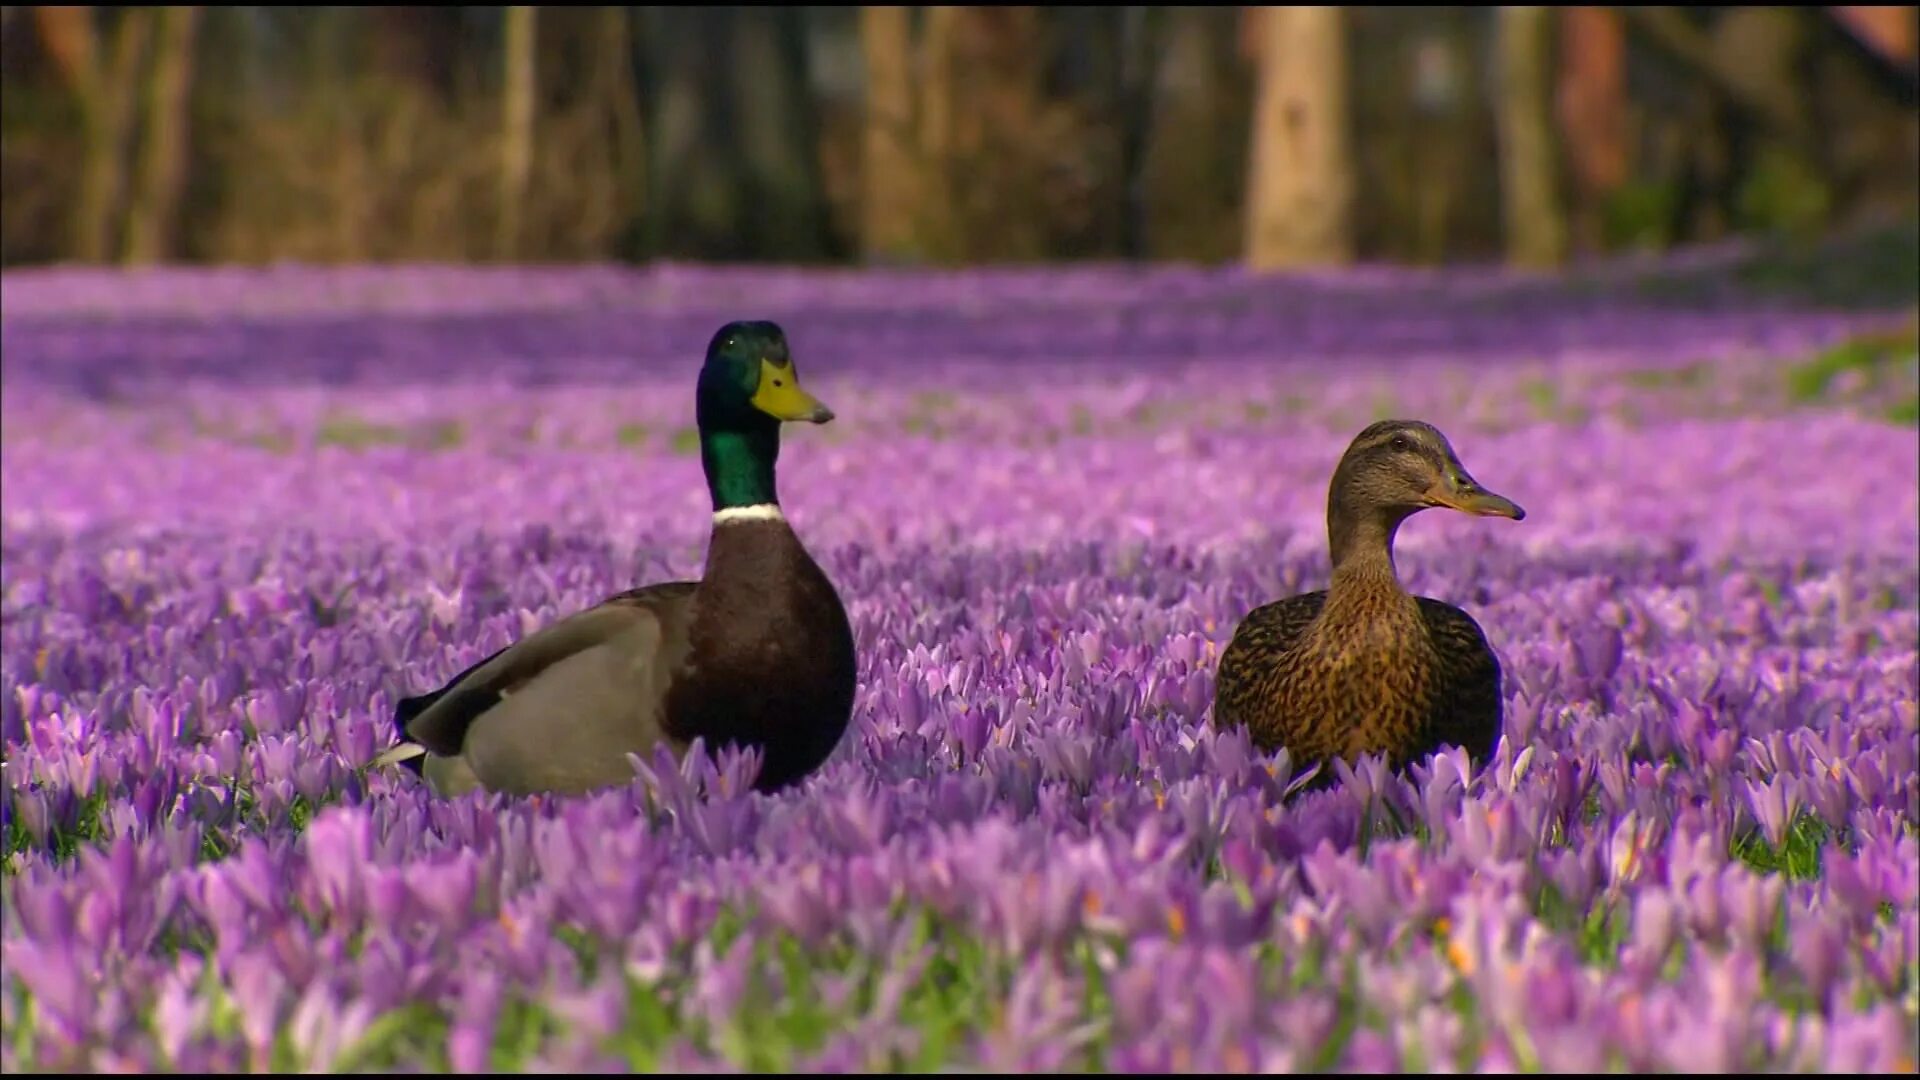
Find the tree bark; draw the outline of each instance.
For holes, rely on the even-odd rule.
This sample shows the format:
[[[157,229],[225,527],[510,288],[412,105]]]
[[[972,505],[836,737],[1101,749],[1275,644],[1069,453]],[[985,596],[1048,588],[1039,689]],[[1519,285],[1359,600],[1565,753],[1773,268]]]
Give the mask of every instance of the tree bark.
[[[1603,203],[1628,180],[1631,160],[1628,147],[1624,33],[1617,12],[1604,7],[1577,6],[1560,9],[1559,83],[1556,106],[1575,198],[1572,226],[1579,247],[1594,252],[1605,245]]]
[[[1916,185],[1920,187],[1920,121],[1913,110],[1913,64],[1916,48],[1913,6],[1880,7],[1829,7],[1828,21],[1818,22],[1811,67],[1814,126],[1821,134],[1826,165],[1843,218],[1849,224],[1897,219],[1912,215]]]
[[[504,89],[502,153],[496,244],[497,256],[509,260],[521,257],[523,250],[523,208],[528,195],[533,149],[536,96],[536,11],[532,6],[520,5],[506,7],[504,38],[505,85]]]
[[[1484,15],[1455,8],[1392,16],[1395,33],[1378,35],[1381,45],[1393,44],[1372,62],[1397,64],[1405,73],[1397,79],[1384,75],[1356,86],[1352,113],[1355,130],[1368,132],[1363,155],[1357,185],[1370,210],[1356,225],[1356,248],[1371,255],[1391,255],[1428,265],[1442,263],[1462,246],[1499,246],[1500,225],[1485,208],[1499,209],[1498,184],[1488,147],[1498,138],[1475,75],[1486,68]],[[1356,28],[1350,62],[1357,65],[1373,50],[1362,51]]]
[[[1047,146],[1040,125],[1043,119],[1040,29],[1037,9],[1024,6],[945,6],[926,9],[922,43],[921,144],[924,218],[929,250],[935,258],[1017,260],[1043,257],[1047,239],[1043,170]]]
[[[1354,175],[1348,120],[1345,11],[1337,7],[1269,7],[1251,13],[1258,28],[1253,36],[1259,64],[1253,127],[1246,242],[1246,260],[1255,269],[1344,264],[1353,259],[1352,214]]]
[[[35,7],[40,35],[78,100],[85,145],[74,219],[74,254],[84,262],[102,262],[111,258],[125,190],[127,137],[137,70],[151,32],[151,12],[140,8],[123,11],[111,36],[110,55],[103,67],[92,7]]]
[[[912,66],[913,48],[909,7],[872,5],[860,8],[860,38],[867,72],[863,146],[862,249],[866,259],[887,261],[919,255],[915,208],[920,195],[914,136],[916,115]]]
[[[356,44],[362,55],[353,59],[362,62],[370,60],[372,66],[390,76],[407,80],[427,88],[444,101],[455,96],[458,50],[446,46],[458,29],[461,9],[450,6],[418,5],[387,5],[365,7],[363,26],[369,37]]]
[[[747,221],[752,245],[744,252],[750,258],[811,261],[831,257],[835,252],[820,164],[819,123],[805,48],[806,13],[795,7],[773,7],[758,11],[740,10],[731,21],[735,110],[731,125],[734,150],[745,165]]]
[[[728,55],[723,12],[718,8],[658,7],[639,9],[635,16],[645,20],[641,41],[653,72],[649,119],[648,168],[649,213],[643,221],[648,250],[653,256],[732,255],[722,242],[741,214],[741,180],[737,164],[724,141],[731,111],[730,88],[706,62],[705,57]]]
[[[1838,7],[1821,9],[1817,15],[1809,11],[1809,21],[1816,25],[1810,37],[1813,52],[1839,52],[1857,69],[1862,81],[1869,83],[1883,100],[1911,112],[1920,104],[1920,65],[1916,65],[1916,50],[1920,48],[1920,7],[1910,5],[1890,7]]]
[[[1164,21],[1156,58],[1157,71],[1150,132],[1143,151],[1143,241],[1147,257],[1173,257],[1214,262],[1238,260],[1244,253],[1247,170],[1244,139],[1250,129],[1250,71],[1242,61],[1238,33],[1239,9],[1170,8],[1161,13]]]
[[[143,151],[137,186],[130,211],[125,256],[128,263],[146,264],[169,258],[179,203],[184,184],[190,121],[189,99],[194,67],[194,39],[200,14],[198,6],[167,6],[159,9],[159,35],[147,95]]]
[[[809,82],[801,11],[774,8],[765,16],[738,8],[710,6],[645,8],[653,109],[649,124],[649,247],[655,254],[713,259],[806,260],[833,255],[834,248],[820,166],[816,106]]]
[[[602,9],[602,62],[604,66],[613,167],[616,181],[625,195],[627,227],[620,243],[624,254],[633,254],[638,220],[648,210],[651,196],[646,177],[646,137],[640,89],[634,71],[634,43],[628,9],[623,6],[607,6]]]
[[[1121,195],[1119,248],[1123,258],[1139,259],[1148,248],[1148,224],[1146,186],[1146,160],[1154,113],[1154,93],[1160,50],[1155,47],[1160,37],[1159,10],[1144,5],[1126,5],[1121,14],[1119,92]]]
[[[1729,216],[1738,226],[1817,230],[1824,225],[1830,209],[1831,173],[1814,124],[1813,98],[1803,77],[1808,41],[1806,13],[1787,8],[1742,5],[1718,13],[1708,34],[1718,68],[1753,95],[1765,88],[1776,102],[1773,125],[1729,124],[1728,149],[1731,181],[1727,186]],[[1762,176],[1772,178],[1769,184],[1757,183]],[[1754,196],[1770,188],[1775,194]]]
[[[959,244],[958,209],[955,205],[952,171],[955,146],[956,48],[962,10],[949,4],[924,8],[920,50],[921,74],[917,140],[919,154],[918,229],[923,247],[934,258],[953,258]]]
[[[1498,9],[1499,75],[1499,127],[1501,151],[1502,199],[1508,260],[1515,265],[1537,268],[1557,266],[1564,258],[1566,238],[1556,187],[1555,148],[1548,117],[1550,9],[1543,6],[1506,6]]]
[[[1665,7],[1634,6],[1619,9],[1644,40],[1706,80],[1725,99],[1784,138],[1805,141],[1804,113],[1791,85],[1772,81],[1766,65],[1742,64],[1736,50],[1720,44],[1727,36],[1718,32],[1710,35],[1694,27],[1679,10]],[[1739,18],[1740,23],[1779,25],[1782,19],[1792,19],[1793,12],[1756,8],[1731,10],[1720,19],[1753,14],[1757,18]]]
[[[1914,6],[1910,4],[1837,4],[1831,9],[1835,17],[1889,60],[1911,63],[1920,44],[1913,39],[1920,36],[1914,24]]]

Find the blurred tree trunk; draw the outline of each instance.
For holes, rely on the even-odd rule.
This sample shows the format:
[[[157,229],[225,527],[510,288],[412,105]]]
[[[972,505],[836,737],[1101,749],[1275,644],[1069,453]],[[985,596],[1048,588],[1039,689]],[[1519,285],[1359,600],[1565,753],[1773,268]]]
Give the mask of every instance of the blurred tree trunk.
[[[1619,9],[1642,40],[1704,80],[1718,95],[1758,120],[1785,134],[1798,130],[1804,115],[1792,80],[1780,81],[1776,62],[1784,20],[1794,18],[1791,10],[1754,7],[1725,9],[1714,20],[1710,30],[1701,30],[1682,9],[1657,6],[1636,6]],[[1759,46],[1765,55],[1742,55],[1741,46]]]
[[[833,243],[819,157],[818,125],[805,48],[805,13],[793,8],[757,10],[719,7],[642,9],[649,26],[643,36],[653,74],[648,228],[653,252],[715,259],[810,260],[832,255]]]
[[[1538,268],[1557,266],[1564,258],[1566,237],[1556,188],[1555,147],[1549,120],[1549,54],[1550,9],[1543,6],[1503,6],[1497,10],[1497,21],[1502,192],[1508,260],[1516,265]]]
[[[963,9],[950,5],[924,7],[919,55],[921,70],[917,142],[920,161],[917,224],[922,249],[935,259],[953,258],[959,244],[958,213],[954,199],[952,161],[955,153],[954,112],[956,68],[955,43]]]
[[[1496,213],[1501,204],[1494,146],[1498,134],[1475,74],[1489,66],[1482,39],[1493,17],[1481,11],[1442,7],[1418,11],[1378,8],[1354,12],[1349,31],[1349,65],[1370,75],[1353,86],[1352,125],[1367,136],[1356,144],[1356,205],[1367,209],[1355,219],[1355,249],[1362,254],[1436,265],[1461,249],[1471,252],[1500,248],[1502,227]]]
[[[1703,27],[1692,13],[1671,7],[1635,7],[1620,9],[1640,39],[1700,80],[1709,98],[1697,107],[1682,203],[1691,239],[1711,239],[1731,226],[1754,225],[1802,230],[1821,226],[1830,212],[1831,184],[1824,171],[1807,85],[1802,77],[1809,39],[1804,11],[1786,7],[1743,6],[1714,10]]]
[[[1151,256],[1218,261],[1237,259],[1243,254],[1246,174],[1245,139],[1250,129],[1248,65],[1241,61],[1236,30],[1240,14],[1235,8],[1165,8],[1163,46],[1158,52],[1158,89],[1152,100],[1153,118],[1144,164],[1148,251]]]
[[[1042,173],[1050,150],[1041,127],[1043,75],[1038,11],[1030,6],[944,6],[925,9],[921,55],[921,149],[923,165],[923,223],[930,252],[939,259],[1033,259],[1045,255],[1047,232]]]
[[[724,14],[714,8],[656,7],[639,9],[638,15],[648,21],[641,40],[653,69],[648,172],[651,211],[646,220],[647,247],[654,255],[734,256],[742,193],[738,164],[726,140],[730,117],[729,87],[716,73],[708,58],[729,55]]]
[[[1354,176],[1349,129],[1344,9],[1336,7],[1271,7],[1249,11],[1256,27],[1251,41],[1257,52],[1258,78],[1253,123],[1245,250],[1248,263],[1256,269],[1348,263],[1353,258],[1352,211]]]
[[[624,197],[624,224],[616,243],[622,255],[632,255],[638,245],[638,235],[650,202],[646,172],[646,137],[640,88],[634,72],[634,43],[627,6],[605,6],[601,14],[601,62],[603,93],[606,97],[615,180]]]
[[[1915,114],[1914,60],[1920,45],[1914,5],[1878,7],[1850,6],[1829,8],[1818,24],[1823,31],[1814,50],[1812,102],[1815,129],[1821,133],[1824,161],[1833,185],[1835,202],[1850,221],[1886,220],[1914,214],[1914,190],[1920,186],[1920,117]]]
[[[1572,218],[1573,239],[1581,250],[1598,251],[1605,245],[1605,203],[1627,180],[1631,171],[1627,132],[1627,103],[1624,37],[1617,11],[1604,7],[1574,6],[1560,9],[1559,87],[1556,105],[1575,197]]]
[[[536,97],[536,11],[532,6],[516,5],[506,7],[504,34],[504,81],[502,156],[496,244],[497,256],[511,260],[521,256],[523,248],[523,209],[528,193],[533,150]]]
[[[862,247],[866,259],[888,261],[919,255],[915,208],[921,195],[917,174],[919,167],[913,139],[917,111],[914,103],[913,48],[910,7],[868,5],[860,8],[860,37],[866,68],[866,107],[863,144]]]
[[[449,47],[459,29],[460,9],[450,6],[408,5],[389,5],[364,8],[364,15],[370,22],[361,25],[372,32],[362,46],[371,57],[372,66],[390,75],[413,81],[430,89],[443,100],[455,95],[456,65],[461,53],[457,47]]]
[[[1421,153],[1423,139],[1447,146],[1446,113],[1420,91],[1442,67],[1431,61],[1441,51],[1430,13],[1392,8],[1361,7],[1350,12],[1348,30],[1350,68],[1377,74],[1352,82],[1349,112],[1353,129],[1366,135],[1355,140],[1355,205],[1354,240],[1356,252],[1391,261],[1415,261],[1421,249],[1423,197],[1454,186],[1441,181],[1445,173]]]
[[[734,10],[731,21],[733,62],[725,66],[734,76],[732,131],[735,149],[745,166],[747,224],[754,242],[746,254],[751,258],[811,261],[830,257],[834,252],[820,164],[819,124],[806,49],[806,12],[792,6]]]
[[[1733,227],[1734,144],[1745,137],[1739,128],[1745,121],[1725,100],[1703,88],[1689,97],[1682,110],[1680,122],[1672,126],[1672,137],[1679,145],[1680,169],[1678,194],[1666,234],[1674,241],[1712,242],[1724,238]]]
[[[1729,126],[1728,159],[1731,176],[1727,192],[1728,216],[1736,226],[1814,229],[1825,224],[1830,196],[1811,119],[1808,89],[1801,75],[1807,39],[1803,17],[1792,8],[1740,7],[1723,11],[1713,23],[1709,39],[1717,67],[1728,74],[1747,99],[1770,102],[1766,109],[1736,118]]]
[[[74,222],[74,256],[85,262],[100,262],[111,258],[121,213],[126,177],[126,154],[137,72],[151,33],[152,12],[144,8],[121,11],[110,37],[109,56],[103,61],[91,6],[57,7],[41,6],[34,8],[40,35],[80,106],[84,148]]]
[[[1118,86],[1120,141],[1121,195],[1119,249],[1124,259],[1139,259],[1147,252],[1146,158],[1154,115],[1154,91],[1158,68],[1161,10],[1154,7],[1131,5],[1123,7],[1119,47]]]
[[[1920,44],[1920,24],[1916,24],[1914,5],[1837,5],[1830,8],[1834,15],[1886,57],[1908,64],[1913,62]]]
[[[189,135],[189,96],[194,67],[194,40],[201,9],[195,6],[167,6],[159,9],[159,33],[147,94],[141,161],[129,216],[125,253],[127,262],[141,264],[162,261],[170,256],[184,179]]]

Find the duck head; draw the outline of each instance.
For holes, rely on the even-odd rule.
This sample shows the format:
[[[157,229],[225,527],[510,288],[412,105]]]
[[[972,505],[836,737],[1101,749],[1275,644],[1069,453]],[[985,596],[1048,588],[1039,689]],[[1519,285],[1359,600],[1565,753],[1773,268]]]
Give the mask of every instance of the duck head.
[[[1482,486],[1464,467],[1445,435],[1428,422],[1414,420],[1385,420],[1369,426],[1353,439],[1335,471],[1329,490],[1328,517],[1335,564],[1339,564],[1356,544],[1389,545],[1399,524],[1411,515],[1430,508],[1444,508],[1474,515],[1524,520],[1525,512],[1517,503]]]
[[[722,326],[712,338],[699,376],[696,406],[702,461],[716,513],[738,517],[741,511],[754,510],[760,517],[777,516],[775,477],[780,425],[786,422],[828,423],[835,413],[803,388],[784,331],[769,321],[735,321]]]
[[[784,422],[826,423],[834,419],[834,412],[802,388],[785,333],[777,324],[766,321],[735,321],[720,328],[710,342],[699,380],[697,408],[701,428],[744,427]]]

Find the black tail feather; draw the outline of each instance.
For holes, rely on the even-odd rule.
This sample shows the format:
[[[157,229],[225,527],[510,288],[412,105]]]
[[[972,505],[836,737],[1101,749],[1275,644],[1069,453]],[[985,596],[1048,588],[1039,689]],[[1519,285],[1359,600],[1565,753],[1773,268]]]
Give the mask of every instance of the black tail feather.
[[[423,712],[447,692],[443,689],[418,696],[401,699],[396,705],[394,721],[397,737],[402,741],[408,741],[407,727],[413,719]],[[418,774],[424,776],[424,757],[414,757],[399,763]]]
[[[398,741],[403,742],[413,741],[407,729],[412,721],[457,685],[505,651],[503,648],[484,658],[452,678],[439,689],[417,696],[400,699],[396,706],[394,719],[395,733]],[[400,763],[420,775],[424,775],[424,757],[415,757]]]

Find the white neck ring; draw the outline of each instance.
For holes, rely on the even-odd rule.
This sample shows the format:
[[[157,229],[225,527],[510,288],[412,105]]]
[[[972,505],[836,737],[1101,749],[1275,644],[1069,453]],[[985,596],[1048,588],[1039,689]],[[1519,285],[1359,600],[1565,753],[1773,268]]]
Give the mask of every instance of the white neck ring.
[[[777,504],[768,503],[741,507],[725,508],[714,513],[713,520],[715,525],[719,525],[748,522],[785,521],[784,516]]]

